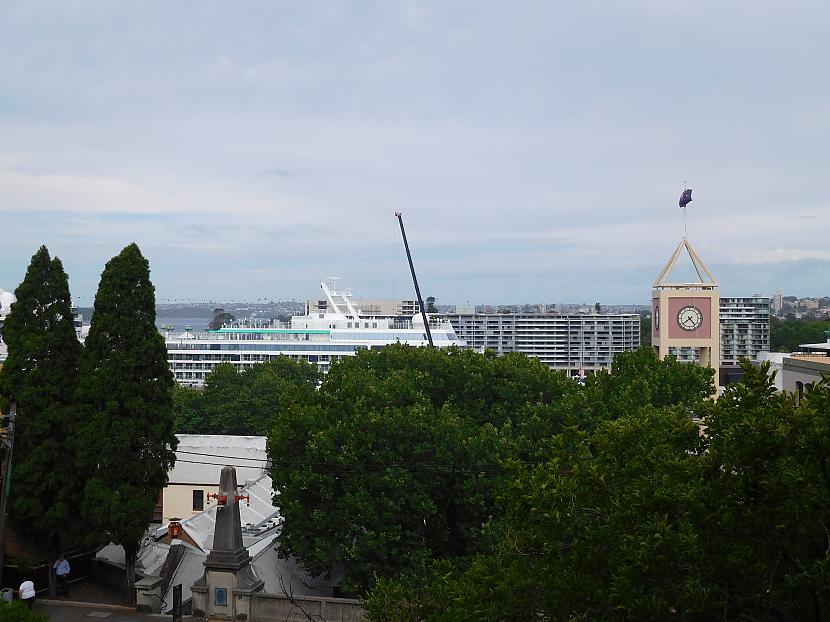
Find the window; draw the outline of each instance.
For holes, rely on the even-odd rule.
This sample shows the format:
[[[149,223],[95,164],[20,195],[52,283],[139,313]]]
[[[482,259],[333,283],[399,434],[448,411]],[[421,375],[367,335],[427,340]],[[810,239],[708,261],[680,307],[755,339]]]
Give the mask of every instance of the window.
[[[227,588],[214,588],[214,602],[216,606],[221,606],[226,607],[228,603],[227,602]]]
[[[193,511],[204,511],[204,490],[193,490],[193,500],[192,507]]]

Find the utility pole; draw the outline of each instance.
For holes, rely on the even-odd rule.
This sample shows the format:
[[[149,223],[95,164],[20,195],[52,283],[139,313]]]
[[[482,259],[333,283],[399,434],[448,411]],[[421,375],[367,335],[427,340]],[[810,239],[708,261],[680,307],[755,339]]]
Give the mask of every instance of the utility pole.
[[[15,433],[16,404],[12,403],[9,409],[8,422],[8,428],[3,437],[2,441],[7,450],[3,480],[2,495],[0,498],[0,588],[3,584],[3,572],[5,564],[6,536],[6,531],[12,470],[12,463]]]

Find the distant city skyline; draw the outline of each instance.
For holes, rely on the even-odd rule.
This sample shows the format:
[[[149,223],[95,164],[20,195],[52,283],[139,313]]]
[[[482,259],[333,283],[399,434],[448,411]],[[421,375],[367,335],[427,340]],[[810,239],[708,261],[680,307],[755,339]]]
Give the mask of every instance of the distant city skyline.
[[[620,3],[480,2],[251,2],[239,7],[216,1],[111,3],[58,0],[49,3],[7,2],[0,23],[0,287],[13,290],[23,278],[29,259],[42,243],[63,260],[77,304],[90,306],[105,262],[134,240],[149,259],[158,299],[312,298],[321,279],[334,274],[360,298],[412,295],[394,211],[402,211],[423,292],[447,304],[550,300],[647,304],[652,283],[684,232],[678,198],[685,182],[695,191],[688,212],[688,237],[719,281],[722,296],[818,294],[830,276],[826,168],[830,158],[830,85],[825,78],[830,4],[811,0],[797,3],[628,0]]]

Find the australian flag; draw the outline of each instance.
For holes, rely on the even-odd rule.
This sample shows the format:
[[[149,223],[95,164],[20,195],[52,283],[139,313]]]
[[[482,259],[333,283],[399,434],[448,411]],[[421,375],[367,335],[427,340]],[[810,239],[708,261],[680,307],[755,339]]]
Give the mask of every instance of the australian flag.
[[[683,208],[692,201],[692,189],[685,189],[680,196],[679,203],[679,207]]]

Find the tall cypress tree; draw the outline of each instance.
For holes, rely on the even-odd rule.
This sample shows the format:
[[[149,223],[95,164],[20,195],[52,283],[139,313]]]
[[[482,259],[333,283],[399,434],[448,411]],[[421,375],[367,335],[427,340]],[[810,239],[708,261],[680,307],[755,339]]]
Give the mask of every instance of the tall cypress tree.
[[[15,292],[17,298],[4,324],[4,339],[8,346],[8,358],[0,370],[0,394],[5,407],[13,401],[17,408],[15,458],[11,479],[10,512],[12,521],[21,536],[33,540],[39,549],[53,556],[71,544],[69,536],[80,523],[76,508],[77,493],[82,480],[76,467],[71,441],[77,429],[78,421],[73,402],[77,385],[79,356],[82,348],[75,334],[68,279],[59,258],[50,258],[48,249],[43,245],[33,256],[24,279]]]
[[[134,242],[108,262],[102,274],[95,300],[93,315],[81,362],[78,398],[85,419],[77,438],[80,463],[89,475],[84,492],[84,513],[92,529],[124,547],[127,570],[127,592],[130,603],[134,601],[135,560],[161,490],[167,481],[167,475],[175,460],[176,441],[172,408],[173,376],[168,367],[164,341],[156,329],[154,289],[149,277],[149,265]]]

